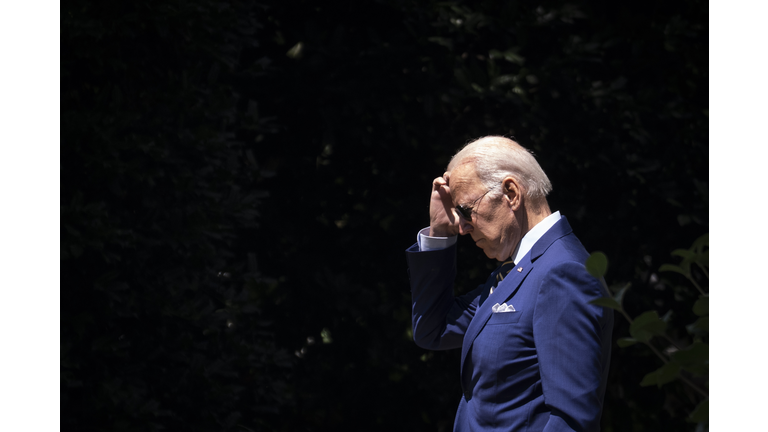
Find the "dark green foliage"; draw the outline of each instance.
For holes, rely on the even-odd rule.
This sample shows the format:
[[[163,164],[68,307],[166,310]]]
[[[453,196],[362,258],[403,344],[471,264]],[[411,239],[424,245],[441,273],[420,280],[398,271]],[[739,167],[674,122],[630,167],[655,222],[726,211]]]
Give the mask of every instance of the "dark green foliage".
[[[666,391],[667,400],[673,399],[682,404],[690,406],[688,421],[698,423],[697,430],[708,429],[708,384],[709,362],[708,302],[709,236],[705,234],[694,241],[690,249],[676,249],[670,254],[684,259],[679,265],[665,264],[660,266],[659,270],[682,274],[701,293],[698,298],[685,297],[675,298],[681,302],[661,318],[655,310],[647,311],[632,319],[625,309],[622,301],[631,284],[624,285],[614,297],[601,297],[594,299],[590,303],[605,306],[620,312],[629,324],[630,338],[622,337],[617,340],[618,347],[625,348],[640,343],[650,349],[662,363],[661,367],[645,375],[640,383],[643,387],[655,385],[659,388],[668,383],[678,380],[685,384],[688,390],[687,399],[682,401],[677,398],[676,389]],[[594,252],[587,261],[587,267],[593,267],[593,275],[598,278],[606,271],[594,272],[595,263],[603,263],[607,260],[602,252]],[[669,327],[673,313],[682,316],[688,322],[695,318],[693,324],[683,325],[678,319]],[[679,287],[681,292],[687,289]]]
[[[642,386],[656,385],[660,387],[664,384],[672,381],[679,376],[680,370],[681,368],[679,364],[675,363],[667,363],[655,371],[648,374],[644,377],[640,384]]]
[[[245,144],[236,138],[240,128],[269,133],[272,125],[244,107],[235,83],[237,79],[259,79],[259,64],[239,61],[246,47],[257,45],[258,6],[245,2],[226,5],[213,1],[131,3],[120,8],[83,2],[62,8],[62,151],[61,231],[62,289],[61,358],[62,428],[66,430],[229,430],[239,423],[253,425],[291,401],[289,384],[295,357],[277,346],[262,292],[271,285],[256,269],[256,256],[249,263],[242,245],[237,238],[244,230],[256,227],[259,205],[268,193],[258,190],[259,171]]]
[[[596,278],[602,278],[606,274],[608,266],[608,262],[607,258],[605,254],[601,252],[595,252],[590,255],[585,264],[586,268],[589,273]]]
[[[629,331],[633,338],[639,341],[644,342],[648,341],[654,336],[663,334],[666,328],[666,323],[660,319],[656,311],[648,311],[635,318],[633,322],[631,323]]]
[[[418,2],[399,0],[364,2],[218,2],[210,0],[104,3],[76,0],[61,8],[61,313],[61,422],[63,430],[450,430],[460,395],[457,352],[429,352],[414,346],[410,333],[410,295],[403,251],[427,223],[429,182],[442,173],[451,155],[468,140],[490,134],[510,135],[533,150],[554,185],[550,206],[565,215],[588,250],[602,250],[612,260],[605,279],[630,282],[611,299],[633,317],[651,309],[674,314],[653,318],[632,333],[629,324],[617,319],[614,356],[604,411],[603,431],[694,429],[686,420],[692,398],[668,369],[659,375],[667,399],[660,399],[657,386],[641,387],[642,377],[660,367],[653,353],[630,338],[658,334],[662,325],[701,337],[708,328],[708,308],[680,274],[657,272],[670,253],[708,230],[708,138],[707,5],[693,0],[675,3],[565,2]],[[458,293],[473,289],[495,267],[470,243],[460,239]],[[682,273],[705,258],[693,247],[694,255],[676,251]],[[685,375],[696,371],[681,349],[677,363]],[[680,302],[696,306],[679,313]]]

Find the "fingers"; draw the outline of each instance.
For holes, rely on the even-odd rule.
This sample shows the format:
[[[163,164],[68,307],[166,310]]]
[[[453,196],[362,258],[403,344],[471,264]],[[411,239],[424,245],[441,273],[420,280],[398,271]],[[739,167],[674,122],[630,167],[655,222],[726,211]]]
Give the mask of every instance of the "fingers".
[[[433,180],[433,191],[438,191],[442,195],[446,195],[446,194],[450,195],[450,189],[449,184],[446,178],[442,177],[438,177]]]
[[[442,176],[438,177],[433,180],[433,184],[436,185],[440,184],[438,185],[449,187],[449,184],[450,172],[445,172]]]
[[[430,233],[439,236],[446,236],[455,235],[459,231],[457,226],[458,216],[453,206],[449,183],[448,172],[443,175],[434,179],[430,204]]]

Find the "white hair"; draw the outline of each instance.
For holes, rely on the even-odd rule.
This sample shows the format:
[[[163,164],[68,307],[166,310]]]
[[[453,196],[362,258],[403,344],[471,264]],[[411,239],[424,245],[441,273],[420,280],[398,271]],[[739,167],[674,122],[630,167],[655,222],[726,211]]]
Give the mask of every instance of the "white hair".
[[[499,136],[487,136],[469,143],[453,156],[447,168],[449,172],[458,166],[468,163],[472,163],[476,173],[482,183],[489,189],[499,185],[505,177],[512,176],[520,182],[527,197],[534,203],[540,203],[551,192],[552,188],[550,181],[530,151],[510,139]]]

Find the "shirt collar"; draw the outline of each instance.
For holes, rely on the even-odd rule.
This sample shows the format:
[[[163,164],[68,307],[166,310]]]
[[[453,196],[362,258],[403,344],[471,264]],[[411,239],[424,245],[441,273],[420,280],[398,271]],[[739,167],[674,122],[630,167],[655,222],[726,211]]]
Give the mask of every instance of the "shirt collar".
[[[515,266],[526,255],[537,241],[561,218],[560,212],[556,211],[541,221],[525,234],[512,255]]]

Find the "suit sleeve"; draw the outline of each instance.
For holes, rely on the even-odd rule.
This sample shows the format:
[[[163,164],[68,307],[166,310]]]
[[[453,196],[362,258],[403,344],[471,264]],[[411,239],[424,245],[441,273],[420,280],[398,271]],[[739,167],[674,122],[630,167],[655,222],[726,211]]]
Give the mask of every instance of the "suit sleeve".
[[[576,262],[564,262],[554,267],[541,282],[533,317],[534,340],[538,355],[544,401],[551,414],[543,431],[598,431],[605,388],[604,382],[610,357],[611,334],[613,323],[613,310],[589,304],[590,300],[603,295],[600,282],[586,272],[584,265]]]
[[[412,297],[412,321],[414,342],[420,347],[435,350],[447,350],[461,347],[465,332],[474,315],[483,287],[481,286],[467,294],[457,297],[453,297],[453,287],[456,274],[456,245],[438,251],[418,251],[418,245],[414,245],[406,251]]]

